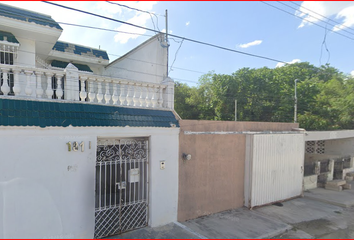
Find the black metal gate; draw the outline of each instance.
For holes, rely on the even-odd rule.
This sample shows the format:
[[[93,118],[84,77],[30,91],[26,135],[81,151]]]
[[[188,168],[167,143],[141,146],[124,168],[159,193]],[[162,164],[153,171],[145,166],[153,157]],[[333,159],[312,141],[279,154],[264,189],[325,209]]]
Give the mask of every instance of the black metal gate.
[[[147,169],[148,159],[148,140],[145,138],[132,138],[130,139],[99,139],[97,146],[96,171],[95,202],[95,238],[100,238],[111,235],[118,234],[130,230],[146,226],[148,221],[148,173]]]

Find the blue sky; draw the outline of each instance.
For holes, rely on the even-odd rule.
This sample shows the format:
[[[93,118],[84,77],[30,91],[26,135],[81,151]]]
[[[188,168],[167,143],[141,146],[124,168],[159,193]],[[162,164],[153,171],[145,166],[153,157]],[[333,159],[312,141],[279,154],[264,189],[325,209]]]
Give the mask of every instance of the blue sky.
[[[354,69],[353,59],[354,53],[354,2],[322,1],[289,2],[265,2],[290,13],[285,13],[259,1],[244,2],[240,1],[231,2],[209,1],[187,1],[177,2],[173,1],[149,2],[120,1],[118,3],[155,13],[158,17],[158,24],[160,30],[165,29],[165,10],[168,9],[168,29],[172,34],[201,41],[244,52],[263,56],[287,62],[309,62],[317,66],[328,62],[334,67],[345,73],[350,74]],[[177,54],[181,39],[175,38],[176,42],[170,38],[169,65],[177,56],[169,76],[175,80],[195,87],[201,75],[210,71],[222,74],[230,74],[244,67],[257,68],[266,67],[273,68],[277,66],[278,62],[271,61],[247,56],[190,42],[184,41]],[[60,40],[103,49],[108,52],[111,61],[124,54],[149,38],[150,36],[129,35],[69,26],[61,24],[63,31]],[[1,2],[3,3],[51,15],[53,19],[59,22],[65,22],[138,33],[145,35],[153,35],[153,33],[106,20],[60,8],[41,2]],[[153,29],[153,24],[149,14],[142,13],[102,1],[77,2],[73,1],[60,1],[59,4],[92,12]],[[324,27],[324,28],[309,23],[301,18],[308,20]],[[326,38],[327,52],[323,43],[326,31]],[[338,34],[346,35],[349,39]],[[331,22],[328,18],[337,22]],[[157,24],[154,16],[155,26]]]

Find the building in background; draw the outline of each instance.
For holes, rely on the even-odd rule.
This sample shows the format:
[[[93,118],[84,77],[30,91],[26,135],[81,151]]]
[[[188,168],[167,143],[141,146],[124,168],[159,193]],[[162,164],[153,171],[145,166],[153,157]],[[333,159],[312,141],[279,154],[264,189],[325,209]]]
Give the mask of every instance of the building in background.
[[[58,40],[63,30],[50,16],[0,4],[0,70],[1,74],[0,109],[0,151],[2,155],[0,162],[0,238],[99,238],[145,226],[157,226],[177,221],[178,172],[178,143],[179,125],[173,109],[174,83],[167,75],[167,51],[165,35],[156,35],[124,56],[110,63],[106,51],[89,47],[83,43],[79,45]]]

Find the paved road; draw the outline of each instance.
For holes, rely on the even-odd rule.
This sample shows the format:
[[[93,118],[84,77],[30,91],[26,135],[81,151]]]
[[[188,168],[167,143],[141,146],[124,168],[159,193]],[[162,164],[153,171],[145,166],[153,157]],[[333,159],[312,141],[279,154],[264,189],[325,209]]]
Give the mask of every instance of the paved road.
[[[265,206],[250,210],[243,208],[236,209],[206,216],[180,223],[172,223],[161,227],[155,228],[149,227],[133,231],[109,238],[114,239],[122,238],[129,239],[147,238],[156,239],[173,239],[177,238],[186,239],[206,239],[210,238],[219,239],[245,239],[249,238],[258,239],[264,238],[283,239],[309,239],[313,238],[324,239],[330,238],[339,239],[354,239],[354,207],[338,204],[338,200],[346,204],[354,199],[354,193],[329,191],[324,194],[322,190],[316,190],[306,193],[304,198],[299,198],[284,202],[282,204]],[[320,196],[318,199],[308,198],[306,195],[316,196]],[[331,204],[330,199],[337,200]]]

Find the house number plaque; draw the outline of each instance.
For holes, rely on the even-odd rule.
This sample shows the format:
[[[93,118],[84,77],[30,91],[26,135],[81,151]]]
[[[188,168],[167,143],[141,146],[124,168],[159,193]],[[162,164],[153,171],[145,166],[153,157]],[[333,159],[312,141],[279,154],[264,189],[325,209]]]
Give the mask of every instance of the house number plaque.
[[[70,141],[66,143],[68,147],[68,151],[70,152],[71,151],[75,151],[75,152],[79,150],[79,148],[81,148],[81,152],[84,152],[84,144],[83,140],[80,144],[76,141],[75,140],[72,144]]]

